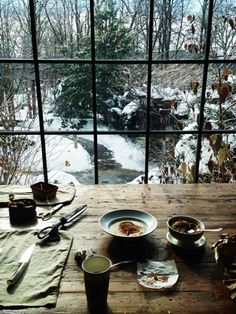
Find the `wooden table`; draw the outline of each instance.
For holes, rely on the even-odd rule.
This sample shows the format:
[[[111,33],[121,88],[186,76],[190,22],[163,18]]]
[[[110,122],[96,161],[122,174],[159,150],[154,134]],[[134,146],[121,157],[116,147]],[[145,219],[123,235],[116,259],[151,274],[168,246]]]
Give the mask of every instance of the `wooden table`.
[[[219,239],[218,233],[205,233],[207,242],[203,249],[190,252],[184,251],[170,244],[166,239],[167,228],[166,223],[167,219],[175,214],[184,214],[193,216],[202,220],[208,228],[223,227],[223,233],[231,233],[236,232],[236,184],[202,185],[141,185],[95,185],[87,186],[81,185],[77,187],[77,195],[72,204],[65,207],[45,225],[56,221],[58,217],[84,203],[88,204],[88,208],[79,221],[67,230],[74,235],[74,242],[64,272],[56,308],[51,309],[43,308],[35,308],[16,310],[3,310],[2,313],[76,313],[80,314],[87,313],[87,306],[82,272],[74,258],[75,250],[83,248],[92,248],[96,253],[105,255],[115,262],[125,259],[136,258],[149,258],[161,261],[168,259],[174,259],[180,274],[177,284],[168,291],[159,291],[142,287],[137,282],[135,264],[126,265],[111,272],[108,301],[109,307],[109,313],[175,313],[230,313],[236,313],[236,303],[230,299],[228,291],[222,281],[222,274],[220,268],[216,265],[211,245]],[[155,231],[139,241],[120,241],[105,233],[99,228],[98,221],[101,215],[115,209],[138,209],[149,212],[157,218],[159,225]],[[9,220],[5,210],[1,209],[0,227],[9,228]]]

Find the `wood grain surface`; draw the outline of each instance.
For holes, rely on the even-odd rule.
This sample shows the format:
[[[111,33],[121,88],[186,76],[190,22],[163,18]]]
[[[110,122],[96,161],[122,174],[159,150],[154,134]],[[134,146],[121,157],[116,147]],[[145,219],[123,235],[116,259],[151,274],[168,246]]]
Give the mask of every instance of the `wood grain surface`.
[[[77,250],[91,248],[97,253],[109,257],[113,263],[123,260],[130,259],[144,260],[148,258],[160,261],[175,259],[179,273],[179,278],[177,284],[169,290],[159,291],[142,287],[137,283],[135,263],[116,268],[111,273],[108,300],[108,313],[136,313],[140,314],[157,313],[204,313],[208,314],[213,313],[230,314],[236,313],[236,302],[231,300],[228,292],[222,281],[223,275],[220,268],[215,262],[214,253],[211,247],[219,238],[219,233],[205,232],[206,244],[203,248],[195,250],[183,250],[170,244],[166,239],[167,227],[166,223],[168,218],[176,214],[190,215],[203,221],[207,228],[223,227],[223,233],[236,233],[236,184],[226,184],[158,185],[79,185],[76,189],[76,197],[71,204],[62,208],[51,220],[44,222],[38,220],[38,224],[30,227],[37,228],[51,224],[64,214],[83,204],[89,205],[86,212],[76,221],[69,226],[66,230],[74,236],[73,245],[64,271],[56,308],[49,309],[45,308],[3,309],[1,313],[74,313],[83,314],[88,313],[82,270],[75,260],[74,255]],[[117,239],[105,233],[100,229],[98,221],[103,214],[116,209],[137,209],[145,211],[155,216],[158,222],[158,227],[154,232],[147,236],[138,240]],[[9,222],[8,208],[0,208],[0,215],[1,228],[12,228]]]

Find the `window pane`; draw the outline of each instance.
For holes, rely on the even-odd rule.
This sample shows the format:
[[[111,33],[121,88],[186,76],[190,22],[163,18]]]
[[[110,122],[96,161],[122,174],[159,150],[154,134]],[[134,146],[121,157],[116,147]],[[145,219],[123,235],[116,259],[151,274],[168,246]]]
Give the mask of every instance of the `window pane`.
[[[77,184],[81,183],[94,184],[93,161],[93,142],[91,137],[87,136],[79,137],[81,136],[71,135],[64,136],[62,135],[47,135],[46,138],[47,162],[48,166],[48,177],[51,182],[58,183],[63,183],[73,182]]]
[[[147,87],[146,83],[147,77],[147,67],[142,65],[120,65],[116,64],[112,65],[97,65],[96,71],[97,75],[97,82],[96,86],[97,90],[97,106],[98,120],[99,124],[98,129],[104,129],[104,127],[108,127],[108,129],[125,130],[144,130],[146,125],[146,107]]]
[[[207,183],[225,183],[236,182],[236,134],[218,134],[216,133],[211,135],[207,134],[203,135],[202,140],[202,144],[200,164],[199,178],[200,182]]]
[[[0,184],[27,184],[33,181],[34,178],[37,178],[37,175],[41,174],[43,169],[42,164],[42,157],[40,137],[35,135],[20,136],[4,135],[0,135],[0,143],[1,141],[0,150]]]
[[[235,17],[236,13],[235,4],[235,0],[214,0],[214,6],[212,27],[211,44],[210,57],[217,59],[235,59],[236,49],[236,38],[235,34],[236,22]]]
[[[38,130],[39,126],[38,121],[38,108],[36,90],[34,72],[33,66],[29,64],[5,64],[1,63],[0,66],[0,129],[8,131],[30,130]]]
[[[91,38],[90,21],[90,14],[89,1],[85,0],[81,1],[61,0],[52,0],[50,1],[37,1],[36,9],[37,19],[36,23],[37,28],[38,48],[39,57],[44,58],[77,58],[82,59],[90,57],[91,44],[90,42]]]
[[[12,1],[5,0],[1,0],[0,7],[0,18],[1,22],[0,33],[0,58],[32,58],[31,32],[29,12],[28,1],[11,0]]]
[[[236,113],[235,90],[236,82],[235,69],[235,65],[231,64],[217,64],[209,66],[208,77],[208,85],[206,93],[206,99],[204,115],[204,129],[209,130],[225,129],[230,130],[235,130],[236,124]]]
[[[91,84],[91,66],[86,64],[57,64],[49,66],[45,65],[40,67],[42,82],[42,95],[45,129],[56,130],[93,130],[93,124],[91,120],[93,117],[92,95]]]
[[[206,21],[208,5],[208,1],[203,0],[197,1],[192,0],[188,1],[155,1],[153,25],[153,59],[161,60],[176,59],[202,59],[205,53],[204,44],[206,37],[206,29],[207,25]]]
[[[149,183],[165,184],[168,183],[194,183],[195,169],[196,152],[197,142],[197,136],[189,134],[182,135],[170,134],[164,135],[152,135],[150,139],[149,173]]]
[[[144,147],[145,139],[142,137],[131,137],[116,135],[99,135],[98,138],[98,156],[99,164],[98,162],[99,172],[99,183],[111,183],[116,184],[123,183],[128,183],[132,181],[137,177],[144,172]]]
[[[95,7],[95,34],[96,56],[97,59],[140,59],[147,58],[148,52],[148,39],[149,15],[149,2],[143,1],[135,2],[137,1],[121,1],[123,0],[111,1],[108,0],[104,1],[97,1]]]
[[[151,112],[150,121],[152,130],[183,130],[185,129],[192,130],[197,130],[197,117],[200,106],[201,95],[202,75],[203,67],[200,65],[188,65],[174,64],[172,65],[157,65],[153,66],[152,77],[152,89]]]

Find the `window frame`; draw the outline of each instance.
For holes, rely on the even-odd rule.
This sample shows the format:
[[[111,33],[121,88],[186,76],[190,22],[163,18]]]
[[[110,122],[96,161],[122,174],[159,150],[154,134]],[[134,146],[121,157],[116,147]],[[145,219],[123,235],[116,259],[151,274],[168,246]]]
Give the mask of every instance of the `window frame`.
[[[39,122],[39,131],[34,131],[30,130],[24,131],[0,131],[0,135],[39,135],[41,140],[42,158],[44,181],[48,183],[48,173],[45,137],[47,135],[93,135],[94,143],[94,184],[99,184],[98,153],[98,135],[126,135],[130,134],[144,136],[145,138],[145,160],[144,183],[148,184],[149,160],[149,148],[150,136],[156,135],[173,134],[195,134],[197,138],[196,158],[195,163],[195,183],[199,183],[199,164],[201,156],[201,143],[203,134],[236,134],[236,130],[219,130],[215,131],[203,129],[204,123],[204,116],[205,96],[207,84],[208,68],[210,64],[220,64],[235,63],[235,60],[229,59],[220,60],[209,58],[212,26],[213,6],[213,0],[209,0],[208,5],[208,18],[206,38],[206,48],[204,58],[200,60],[186,59],[153,60],[152,42],[153,34],[154,0],[150,0],[149,25],[149,33],[148,56],[147,60],[96,60],[95,49],[94,11],[94,1],[90,0],[91,46],[91,59],[80,60],[74,59],[42,59],[38,57],[36,33],[35,4],[33,0],[29,0],[29,7],[31,26],[31,35],[33,56],[32,59],[22,59],[0,58],[0,63],[25,63],[32,64],[34,68],[38,108]],[[91,65],[92,73],[93,114],[93,131],[69,130],[52,131],[44,129],[44,119],[43,115],[41,91],[40,80],[40,64],[52,64],[54,63],[59,64],[87,64]],[[148,72],[147,89],[147,102],[146,115],[147,121],[145,130],[139,130],[135,131],[127,130],[108,131],[98,130],[97,125],[96,88],[96,64],[136,64],[147,65]],[[200,109],[200,116],[198,130],[150,130],[150,123],[151,86],[152,77],[151,76],[152,66],[163,64],[198,64],[203,66],[202,87]]]

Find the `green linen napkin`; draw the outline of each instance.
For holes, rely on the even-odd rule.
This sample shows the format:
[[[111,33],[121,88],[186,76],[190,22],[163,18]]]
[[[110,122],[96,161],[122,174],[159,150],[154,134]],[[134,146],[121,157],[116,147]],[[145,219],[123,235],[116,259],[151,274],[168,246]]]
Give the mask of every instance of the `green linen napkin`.
[[[0,205],[4,206],[8,206],[7,205],[9,201],[9,194],[11,193],[13,194],[15,199],[19,199],[24,198],[33,199],[33,195],[30,186],[14,185],[0,185]],[[75,195],[76,189],[73,183],[69,184],[63,185],[57,185],[58,187],[56,197],[47,201],[37,200],[39,199],[34,199],[37,205],[43,206],[47,206],[56,205],[60,203],[66,204],[70,203],[73,199]]]
[[[0,307],[25,307],[46,306],[55,307],[59,290],[60,282],[64,266],[72,244],[72,236],[66,232],[60,231],[60,241],[56,242],[40,242],[34,234],[35,231],[30,230],[10,231],[0,230],[0,247],[3,251],[0,255]],[[29,263],[25,271],[22,275],[17,283],[9,289],[7,286],[6,282],[13,274],[17,268],[19,259],[26,248],[28,248],[32,243],[37,243],[34,250]]]

